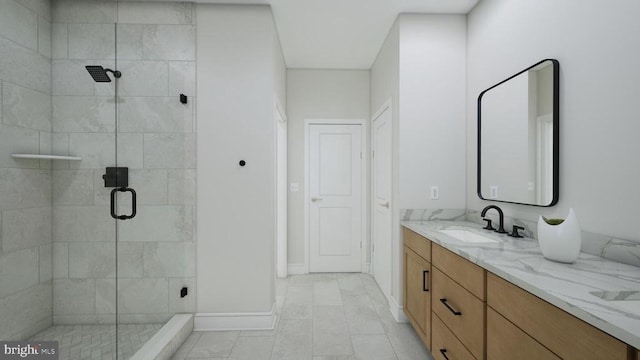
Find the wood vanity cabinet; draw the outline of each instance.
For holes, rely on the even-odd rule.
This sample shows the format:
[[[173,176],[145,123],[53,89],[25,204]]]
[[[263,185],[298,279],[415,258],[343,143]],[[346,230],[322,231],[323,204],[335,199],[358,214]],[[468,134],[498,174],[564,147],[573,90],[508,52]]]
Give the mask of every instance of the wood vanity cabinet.
[[[404,311],[409,320],[427,348],[431,349],[431,298],[430,293],[431,283],[430,279],[431,265],[431,242],[410,230],[403,228],[403,238],[404,244],[403,261],[403,303]]]
[[[597,359],[625,360],[629,358],[628,345],[520,288],[490,273],[487,277],[487,304],[490,308],[488,313],[487,348],[488,360],[494,360],[514,358],[523,359],[578,359],[582,360]],[[525,350],[535,349],[540,356],[525,357]]]
[[[482,268],[444,248],[436,244],[432,244],[432,282],[433,286],[432,295],[432,314],[434,325],[437,318],[452,335],[446,342],[436,348],[435,342],[432,353],[436,359],[465,357],[461,350],[459,356],[453,356],[454,349],[466,349],[476,360],[483,360],[485,356],[485,325],[486,271]],[[440,335],[435,332],[443,332],[434,326],[432,330],[432,338],[436,340]],[[442,350],[451,354],[446,357],[442,354]]]

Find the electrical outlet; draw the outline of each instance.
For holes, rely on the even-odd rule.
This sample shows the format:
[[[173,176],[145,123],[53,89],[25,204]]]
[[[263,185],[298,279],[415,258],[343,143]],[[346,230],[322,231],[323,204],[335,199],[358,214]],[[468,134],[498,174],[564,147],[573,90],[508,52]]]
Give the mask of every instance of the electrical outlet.
[[[498,187],[496,186],[490,186],[490,198],[492,199],[496,199],[498,196]]]
[[[437,186],[432,186],[430,191],[430,195],[431,199],[435,200],[439,199],[439,187]]]
[[[290,186],[290,191],[293,192],[298,192],[299,190],[299,184],[297,183],[291,183]]]

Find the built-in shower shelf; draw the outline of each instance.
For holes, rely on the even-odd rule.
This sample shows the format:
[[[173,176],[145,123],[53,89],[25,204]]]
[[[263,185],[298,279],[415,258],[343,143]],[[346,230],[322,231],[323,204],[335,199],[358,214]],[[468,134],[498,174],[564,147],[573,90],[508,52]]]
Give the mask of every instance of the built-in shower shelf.
[[[11,154],[12,157],[18,159],[30,159],[53,160],[60,160],[75,161],[79,161],[83,159],[81,157],[71,156],[54,155],[40,154]]]

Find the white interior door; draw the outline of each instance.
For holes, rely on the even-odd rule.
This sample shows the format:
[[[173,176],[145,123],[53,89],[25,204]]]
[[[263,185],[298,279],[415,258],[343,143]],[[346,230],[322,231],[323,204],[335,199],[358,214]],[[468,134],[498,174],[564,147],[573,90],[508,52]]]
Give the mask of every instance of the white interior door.
[[[362,125],[331,125],[311,124],[309,130],[309,243],[310,247],[309,258],[309,272],[361,272],[361,251],[363,211],[362,202],[362,131]]]
[[[373,264],[372,269],[373,275],[384,294],[389,298],[391,290],[391,253],[392,231],[392,213],[391,209],[392,173],[391,151],[392,133],[391,108],[387,107],[373,120],[372,143],[373,154],[372,163],[372,187],[373,191],[372,198],[372,260]]]

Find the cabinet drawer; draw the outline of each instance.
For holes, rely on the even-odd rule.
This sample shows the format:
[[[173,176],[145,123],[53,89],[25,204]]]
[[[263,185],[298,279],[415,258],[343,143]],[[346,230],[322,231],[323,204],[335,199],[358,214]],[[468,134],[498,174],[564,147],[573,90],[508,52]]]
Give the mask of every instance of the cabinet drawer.
[[[491,273],[487,277],[488,297],[488,305],[561,358],[586,360],[591,359],[614,359],[627,360],[627,345],[579,319],[548,303]]]
[[[478,299],[471,293],[455,282],[435,267],[435,266],[431,266],[433,275],[432,280],[432,307],[433,311],[467,348],[477,359],[484,359],[485,310],[485,303]]]
[[[404,267],[403,271],[404,281],[404,301],[403,305],[405,314],[424,343],[427,348],[431,348],[431,320],[430,322],[431,314],[431,281],[430,283],[431,275],[431,267],[430,263],[426,261],[415,253],[409,247],[404,246]]]
[[[437,315],[433,314],[432,319],[433,334],[432,339],[432,350],[433,358],[437,360],[447,360],[447,358],[451,360],[476,360],[473,356],[455,336],[444,324],[438,317]]]
[[[420,235],[408,229],[403,227],[403,237],[404,245],[411,249],[417,254],[426,260],[431,262],[431,241]]]
[[[513,359],[524,360],[559,360],[561,359],[520,329],[489,307],[487,310],[487,360],[494,360]]]
[[[432,264],[446,274],[452,279],[483,301],[486,299],[486,287],[485,270],[479,266],[448,250],[434,243],[432,246]]]

